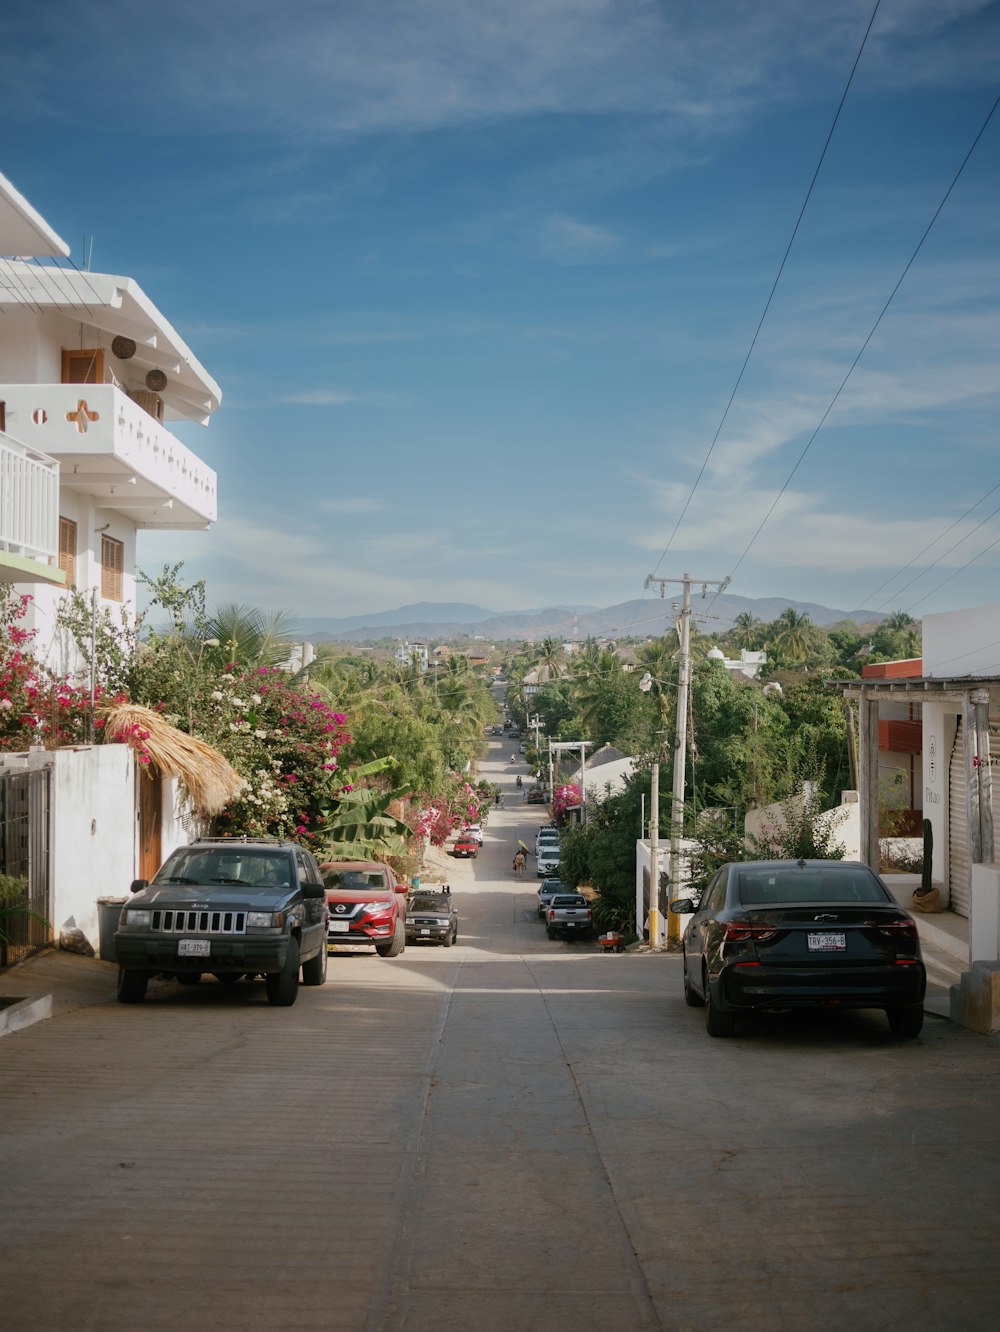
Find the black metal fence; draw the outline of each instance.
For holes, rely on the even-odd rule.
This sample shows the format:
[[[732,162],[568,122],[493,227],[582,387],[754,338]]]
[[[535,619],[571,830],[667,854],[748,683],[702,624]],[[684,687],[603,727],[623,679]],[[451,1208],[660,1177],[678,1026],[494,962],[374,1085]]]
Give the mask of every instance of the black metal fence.
[[[47,944],[51,937],[51,897],[49,827],[51,769],[0,773],[0,877],[0,952],[0,969],[7,967]]]

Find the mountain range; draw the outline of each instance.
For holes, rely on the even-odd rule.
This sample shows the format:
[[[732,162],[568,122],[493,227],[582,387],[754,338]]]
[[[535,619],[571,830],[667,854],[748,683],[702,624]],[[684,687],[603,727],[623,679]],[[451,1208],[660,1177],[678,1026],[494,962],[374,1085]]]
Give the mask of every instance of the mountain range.
[[[548,636],[564,639],[598,637],[659,636],[675,620],[674,602],[648,597],[601,609],[590,606],[561,606],[498,613],[472,604],[421,602],[391,610],[341,618],[302,618],[296,622],[294,633],[313,642],[361,642],[390,637],[422,642],[466,636],[491,641],[540,639]],[[823,627],[846,619],[862,625],[885,617],[867,611],[846,611],[780,597],[754,598],[709,593],[707,597],[694,596],[693,617],[703,634],[721,633],[731,628],[739,614],[748,610],[759,622],[773,621],[788,607],[809,616],[814,623]]]

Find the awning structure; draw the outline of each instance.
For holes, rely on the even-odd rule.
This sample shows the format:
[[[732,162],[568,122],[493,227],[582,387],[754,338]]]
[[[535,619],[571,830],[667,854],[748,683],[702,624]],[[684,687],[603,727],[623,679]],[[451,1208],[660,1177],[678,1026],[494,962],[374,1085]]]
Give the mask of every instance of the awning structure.
[[[206,743],[174,727],[160,714],[148,708],[133,704],[122,704],[106,709],[105,737],[110,740],[127,741],[136,726],[148,735],[142,742],[153,765],[165,775],[178,777],[199,813],[209,816],[217,814],[240,793],[245,784],[244,780],[221,754]]]

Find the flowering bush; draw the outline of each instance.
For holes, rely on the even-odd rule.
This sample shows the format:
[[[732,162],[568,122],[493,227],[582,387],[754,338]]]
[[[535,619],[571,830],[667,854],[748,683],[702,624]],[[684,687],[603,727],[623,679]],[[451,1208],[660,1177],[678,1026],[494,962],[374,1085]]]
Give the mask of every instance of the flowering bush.
[[[557,823],[561,824],[566,821],[567,810],[572,807],[580,805],[582,800],[582,790],[578,784],[566,784],[556,788],[552,804],[555,819]]]
[[[322,831],[325,811],[344,782],[338,767],[337,755],[348,739],[344,714],[334,711],[315,693],[295,687],[278,668],[260,667],[245,672],[233,666],[207,681],[210,686],[199,697],[196,728],[199,736],[221,752],[246,782],[243,794],[228,806],[216,821],[220,831],[238,831],[253,835],[289,836],[310,842]]]
[[[435,846],[441,846],[455,830],[466,824],[484,821],[492,802],[489,784],[485,782],[472,784],[461,774],[449,772],[441,793],[417,801],[421,811],[416,828],[417,833]]]
[[[40,744],[47,748],[86,740],[90,710],[89,690],[53,678],[36,660],[31,649],[35,634],[21,626],[31,601],[29,596],[16,594],[7,586],[0,595],[0,750],[13,751]]]

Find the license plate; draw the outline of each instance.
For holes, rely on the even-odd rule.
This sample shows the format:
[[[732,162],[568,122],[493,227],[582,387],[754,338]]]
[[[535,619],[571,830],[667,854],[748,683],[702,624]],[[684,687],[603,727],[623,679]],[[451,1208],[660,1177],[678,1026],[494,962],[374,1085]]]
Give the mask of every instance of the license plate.
[[[330,932],[345,933],[349,931],[350,926],[350,922],[343,920],[329,920],[329,928]]]
[[[209,940],[183,939],[178,942],[178,956],[193,957],[210,957],[211,944]]]
[[[429,928],[422,928],[420,931],[421,935],[430,935],[431,932]]]
[[[807,946],[810,951],[846,951],[846,935],[842,933],[825,932],[821,933],[811,933],[807,934]]]

